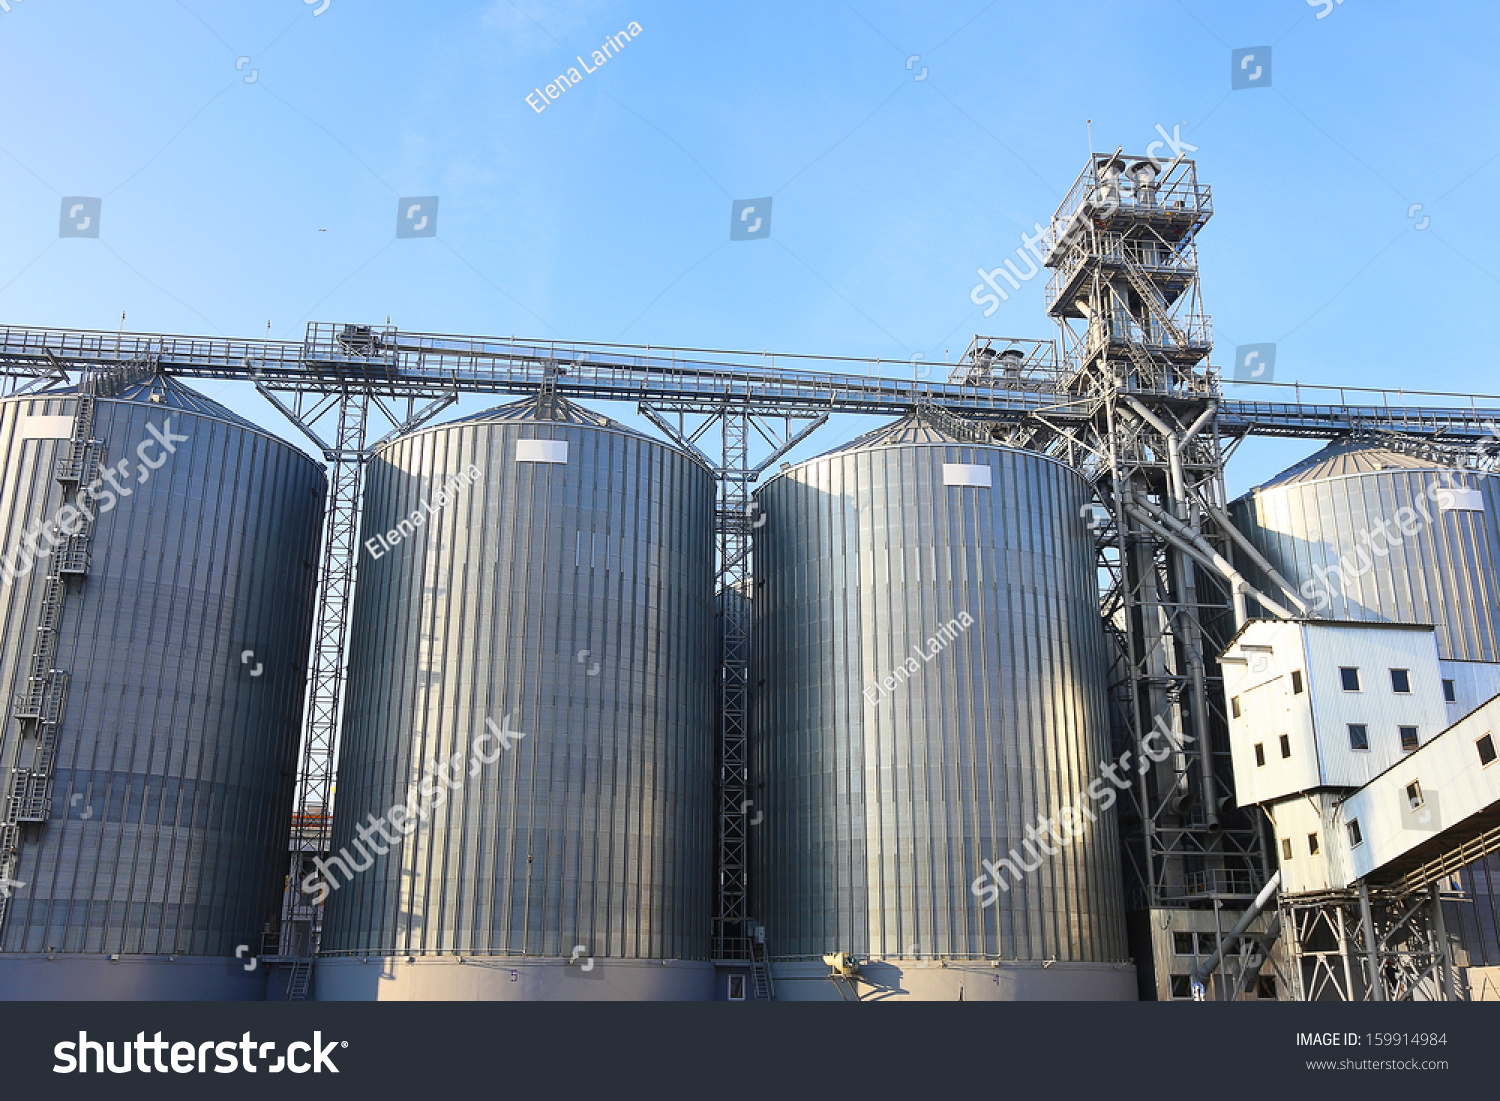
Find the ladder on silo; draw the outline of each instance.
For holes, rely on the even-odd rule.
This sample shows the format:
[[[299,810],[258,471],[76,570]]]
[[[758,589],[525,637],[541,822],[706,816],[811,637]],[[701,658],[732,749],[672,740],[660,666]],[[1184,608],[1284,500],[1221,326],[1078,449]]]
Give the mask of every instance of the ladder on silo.
[[[288,981],[287,1000],[292,1001],[306,1001],[311,985],[314,961],[310,958],[299,958],[293,962],[291,974]]]
[[[95,398],[87,391],[87,379],[78,394],[72,436],[64,443],[53,471],[63,490],[64,502],[80,514],[75,527],[68,533],[55,523],[50,534],[55,537],[53,570],[44,577],[33,648],[25,685],[12,714],[23,725],[23,736],[28,723],[37,739],[29,767],[12,769],[0,818],[0,880],[0,926],[2,931],[8,907],[11,877],[18,863],[22,824],[44,824],[49,817],[58,730],[69,681],[69,673],[54,668],[58,633],[67,592],[66,577],[87,574],[94,512],[82,505],[84,492],[97,473],[103,457],[102,442],[92,439]]]
[[[15,858],[19,845],[19,827],[8,821],[0,821],[0,929],[3,929],[11,892],[11,887],[14,882],[11,877],[16,869]]]

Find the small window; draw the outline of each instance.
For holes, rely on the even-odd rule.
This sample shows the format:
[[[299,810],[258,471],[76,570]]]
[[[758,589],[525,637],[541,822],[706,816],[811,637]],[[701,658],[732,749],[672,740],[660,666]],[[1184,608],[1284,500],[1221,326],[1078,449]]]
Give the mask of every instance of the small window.
[[[1476,741],[1476,746],[1482,767],[1486,766],[1495,761],[1497,756],[1493,738],[1489,732]]]
[[[1318,836],[1315,832],[1308,835],[1308,846],[1310,855],[1316,856],[1319,855],[1320,849]]]
[[[1341,667],[1340,670],[1342,686],[1345,691],[1357,692],[1361,690],[1359,669],[1355,667]]]
[[[1420,808],[1424,804],[1424,799],[1419,781],[1414,781],[1406,786],[1406,796],[1409,807],[1413,810]]]
[[[728,979],[728,1001],[746,1001],[746,989],[745,976],[741,974],[729,974]]]
[[[1292,694],[1300,694],[1304,691],[1303,680],[1303,674],[1301,670],[1294,670],[1291,674]]]
[[[1348,724],[1349,740],[1351,749],[1365,751],[1369,750],[1368,729],[1366,724]]]
[[[1169,976],[1171,997],[1175,999],[1185,999],[1191,997],[1191,985],[1190,976],[1185,974],[1175,974]]]
[[[1457,703],[1456,688],[1456,681],[1452,679],[1442,679],[1442,685],[1445,702],[1450,703]]]
[[[1279,738],[1280,749],[1282,758],[1289,758],[1291,755],[1291,748],[1289,734],[1282,734]]]
[[[1289,861],[1293,859],[1293,850],[1291,838],[1283,838],[1281,842],[1282,846],[1282,856],[1283,860]]]
[[[1236,696],[1231,699],[1231,712],[1232,718],[1241,718],[1241,713],[1240,698]]]
[[[1256,743],[1254,747],[1256,763],[1257,767],[1261,767],[1265,765],[1265,753],[1263,743]]]
[[[1362,844],[1363,839],[1358,819],[1350,819],[1346,824],[1346,828],[1349,840],[1350,848],[1357,847]]]
[[[1401,726],[1399,728],[1402,751],[1409,751],[1416,750],[1419,746],[1419,732],[1416,726]]]
[[[1194,933],[1190,932],[1175,932],[1173,936],[1174,948],[1174,954],[1182,956],[1191,956],[1195,955]]]
[[[1400,694],[1410,694],[1411,688],[1409,669],[1391,669],[1390,673],[1393,692]]]
[[[1256,997],[1260,1000],[1275,1000],[1277,996],[1276,982],[1274,976],[1266,975],[1257,976],[1256,989]]]

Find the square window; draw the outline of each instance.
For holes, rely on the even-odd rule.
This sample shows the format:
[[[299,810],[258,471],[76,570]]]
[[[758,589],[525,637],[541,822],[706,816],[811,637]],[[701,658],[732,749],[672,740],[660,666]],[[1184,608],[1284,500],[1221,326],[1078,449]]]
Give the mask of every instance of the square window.
[[[1308,835],[1308,841],[1309,853],[1314,856],[1319,855],[1320,850],[1318,836],[1315,832]]]
[[[1231,717],[1236,719],[1241,717],[1241,709],[1239,696],[1231,698]]]
[[[1410,694],[1411,688],[1409,670],[1403,669],[1391,669],[1390,673],[1393,692],[1400,694]]]
[[[1350,747],[1354,750],[1369,750],[1367,724],[1349,724],[1348,728]]]
[[[1174,954],[1184,956],[1191,956],[1195,955],[1194,933],[1190,932],[1175,932],[1173,936]]]
[[[1303,674],[1301,670],[1294,670],[1291,675],[1292,690],[1293,694],[1300,694],[1304,691],[1303,680]]]
[[[1190,976],[1185,974],[1169,976],[1170,984],[1170,996],[1175,999],[1181,998],[1185,999],[1191,997],[1191,987]]]
[[[728,979],[728,1001],[746,1001],[746,989],[745,976],[741,974],[729,974]]]
[[[1358,667],[1341,667],[1340,670],[1342,686],[1345,691],[1360,692],[1360,676]]]
[[[1276,982],[1273,976],[1263,975],[1257,977],[1256,988],[1256,998],[1263,1000],[1275,1000],[1277,996]]]
[[[1486,766],[1494,761],[1497,755],[1492,735],[1487,733],[1476,741],[1476,746],[1482,766]]]
[[[1349,840],[1350,848],[1357,847],[1363,842],[1362,834],[1358,819],[1350,819],[1346,824],[1346,828]]]
[[[1456,681],[1452,679],[1443,679],[1442,684],[1445,702],[1450,703],[1457,703],[1456,690]]]
[[[1419,732],[1416,726],[1401,726],[1399,728],[1402,751],[1409,751],[1416,750],[1419,746]]]
[[[1264,743],[1258,743],[1254,745],[1256,763],[1257,767],[1265,766],[1265,759]]]
[[[1282,846],[1282,856],[1283,860],[1290,861],[1293,857],[1292,841],[1288,838],[1283,838],[1281,842]]]
[[[1291,755],[1290,739],[1288,734],[1281,734],[1279,740],[1281,755],[1284,758],[1289,758]]]

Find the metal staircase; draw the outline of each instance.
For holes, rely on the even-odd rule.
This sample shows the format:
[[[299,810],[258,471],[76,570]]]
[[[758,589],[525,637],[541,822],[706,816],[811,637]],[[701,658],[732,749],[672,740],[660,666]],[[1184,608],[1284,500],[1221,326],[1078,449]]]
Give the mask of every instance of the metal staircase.
[[[287,1001],[306,1001],[311,985],[314,962],[312,958],[300,958],[293,962],[287,990]]]
[[[751,966],[753,994],[755,1001],[774,1001],[774,990],[764,945],[755,943],[752,948]]]

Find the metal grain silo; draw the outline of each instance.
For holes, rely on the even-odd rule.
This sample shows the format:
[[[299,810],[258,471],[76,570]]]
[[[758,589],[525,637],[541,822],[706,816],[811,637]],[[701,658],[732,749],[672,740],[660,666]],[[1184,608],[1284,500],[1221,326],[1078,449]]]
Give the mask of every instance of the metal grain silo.
[[[315,989],[320,999],[691,999],[711,996],[713,606],[715,481],[697,459],[566,401],[541,397],[409,434],[378,448],[369,465],[335,820],[334,864]],[[370,840],[357,832],[396,807],[402,828]],[[433,770],[457,762],[445,783]]]
[[[1365,439],[1336,442],[1247,494],[1231,505],[1232,518],[1272,565],[1302,593],[1311,614],[1328,619],[1436,624],[1440,658],[1453,662],[1500,663],[1500,479],[1480,471],[1460,469]]]
[[[756,686],[751,711],[763,820],[750,831],[756,854],[755,915],[763,924],[779,998],[837,998],[822,956],[846,951],[862,961],[863,997],[1133,999],[1136,979],[1128,963],[1113,800],[1085,794],[1108,760],[1104,648],[1087,515],[1091,494],[1080,475],[1043,455],[956,439],[918,415],[774,476],[755,495],[765,523],[754,531]],[[1097,814],[1049,855],[1025,846],[1065,805]],[[1013,849],[1031,869],[1014,881],[1001,861]],[[987,859],[1005,876],[1006,890],[993,889]]]
[[[1338,440],[1237,500],[1230,506],[1233,521],[1284,579],[1300,592],[1312,616],[1336,620],[1434,624],[1449,721],[1453,723],[1500,692],[1500,478],[1480,470],[1458,468],[1433,458],[1394,449],[1376,439]],[[1477,905],[1449,906],[1454,928],[1476,964],[1500,961],[1493,916],[1497,911],[1494,857],[1466,866],[1459,878]],[[1246,569],[1274,591],[1250,562]]]
[[[0,686],[4,687],[0,771],[5,781],[0,861],[15,884],[0,902],[0,999],[258,999],[265,996],[265,969],[245,970],[282,890],[326,482],[321,467],[307,456],[168,377],[141,380],[89,380],[87,391],[55,390],[0,400]]]

